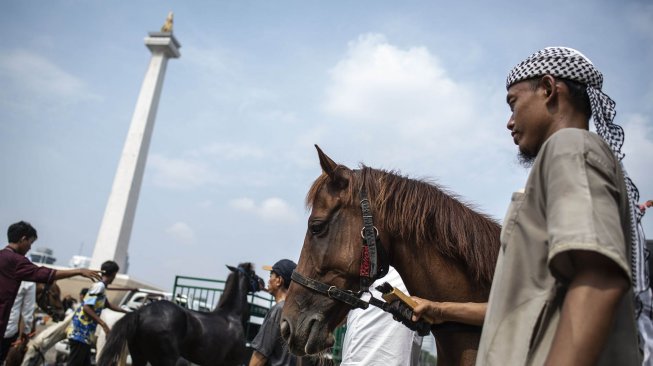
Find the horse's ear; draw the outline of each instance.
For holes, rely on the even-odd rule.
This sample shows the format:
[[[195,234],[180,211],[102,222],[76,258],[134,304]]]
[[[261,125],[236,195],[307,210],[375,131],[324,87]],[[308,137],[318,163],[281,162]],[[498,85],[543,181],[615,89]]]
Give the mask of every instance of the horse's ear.
[[[347,187],[348,179],[344,175],[339,173],[343,171],[342,169],[338,170],[339,165],[336,163],[322,151],[316,143],[315,147],[317,150],[320,163],[322,169],[325,174],[328,175],[332,183],[335,184],[341,188]],[[345,166],[339,166],[342,168]]]
[[[327,175],[332,176],[334,173],[338,164],[337,164],[329,157],[323,152],[317,144],[314,145],[317,150],[320,163],[322,169]]]
[[[237,271],[237,268],[229,265],[226,265],[226,266],[229,270],[233,272]]]

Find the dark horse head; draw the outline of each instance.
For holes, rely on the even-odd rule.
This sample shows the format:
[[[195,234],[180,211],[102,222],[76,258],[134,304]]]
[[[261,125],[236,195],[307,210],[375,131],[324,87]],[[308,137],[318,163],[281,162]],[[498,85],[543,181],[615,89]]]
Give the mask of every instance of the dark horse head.
[[[412,295],[439,301],[484,302],[488,296],[499,247],[499,225],[487,217],[474,211],[435,185],[424,181],[409,179],[396,174],[363,166],[356,171],[335,163],[318,148],[318,154],[323,172],[309,190],[306,201],[311,210],[304,242],[296,270],[286,298],[281,325],[281,332],[291,351],[296,355],[315,354],[334,344],[333,332],[353,307],[361,307],[357,297],[370,281],[383,275],[383,271],[368,270],[373,262],[382,269],[388,264],[396,268]],[[473,360],[457,363],[465,353],[475,355],[474,347],[478,347],[479,334],[438,334],[438,357],[453,354],[451,364],[473,364]],[[376,261],[372,261],[371,242],[375,243]]]
[[[254,293],[264,289],[264,281],[255,273],[252,263],[240,263],[237,268],[227,264],[227,268],[232,272],[228,277],[225,283],[225,288],[216,308],[214,311],[223,311],[227,309],[232,312],[234,308],[242,309],[241,317],[244,325],[249,318],[249,307],[247,304],[247,298],[242,296],[237,296],[238,293]],[[234,301],[240,301],[238,305],[234,304]]]
[[[37,283],[36,288],[36,301],[38,306],[49,315],[50,315],[55,322],[63,320],[65,316],[65,308],[61,298],[61,291],[59,287],[56,283],[48,284]]]

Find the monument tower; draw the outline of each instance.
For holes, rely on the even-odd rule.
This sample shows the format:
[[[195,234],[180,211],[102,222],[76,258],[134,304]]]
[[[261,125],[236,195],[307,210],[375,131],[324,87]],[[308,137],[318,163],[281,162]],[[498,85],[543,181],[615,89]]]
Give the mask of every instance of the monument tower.
[[[168,59],[180,57],[179,49],[181,46],[172,33],[173,14],[170,12],[160,32],[151,32],[145,39],[145,44],[151,52],[151,59],[138,98],[106,208],[92,256],[90,268],[99,269],[102,263],[107,260],[115,260],[120,267],[122,273],[126,273],[128,268],[128,248],[143,175],[162,87]]]

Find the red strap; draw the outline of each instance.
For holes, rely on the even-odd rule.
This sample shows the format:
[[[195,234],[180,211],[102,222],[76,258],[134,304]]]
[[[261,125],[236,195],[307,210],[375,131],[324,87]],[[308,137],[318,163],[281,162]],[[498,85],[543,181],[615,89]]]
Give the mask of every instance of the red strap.
[[[370,277],[370,259],[369,250],[368,248],[365,244],[362,248],[363,252],[362,251],[360,270],[360,276],[363,277]]]

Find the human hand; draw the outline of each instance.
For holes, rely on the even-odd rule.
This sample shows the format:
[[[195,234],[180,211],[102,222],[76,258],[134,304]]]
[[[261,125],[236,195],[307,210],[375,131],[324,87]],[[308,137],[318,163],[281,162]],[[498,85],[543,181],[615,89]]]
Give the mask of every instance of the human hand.
[[[442,316],[441,304],[439,303],[424,299],[414,296],[410,297],[418,304],[413,308],[413,312],[412,321],[418,321],[421,317],[433,324],[439,324],[445,321]]]
[[[108,336],[108,333],[109,335],[111,329],[110,328],[106,323],[102,323],[101,325],[104,331],[106,336]]]
[[[411,320],[412,316],[412,312],[408,305],[400,300],[394,300],[387,306],[386,310],[393,315],[393,319],[400,322],[410,329],[417,332],[419,335],[424,336],[430,333],[431,325],[423,320],[415,321]]]
[[[93,270],[86,268],[83,268],[79,269],[79,275],[90,279],[94,281],[98,281],[101,280],[101,271]]]

